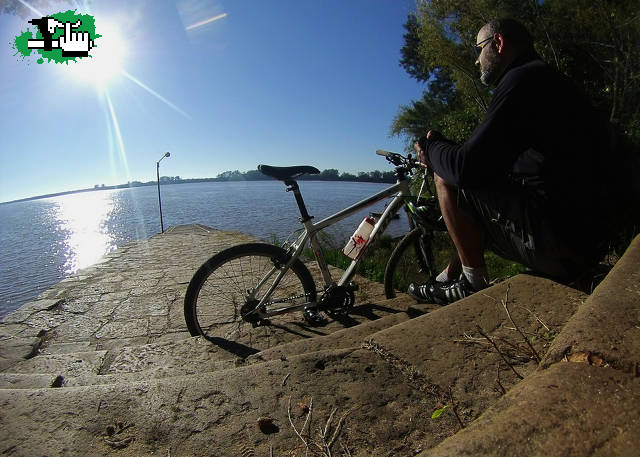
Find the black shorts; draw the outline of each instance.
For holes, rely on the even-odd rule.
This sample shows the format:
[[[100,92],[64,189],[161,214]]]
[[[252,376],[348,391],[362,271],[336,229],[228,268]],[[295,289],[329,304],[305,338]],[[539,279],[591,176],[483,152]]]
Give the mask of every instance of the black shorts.
[[[522,264],[543,275],[563,280],[571,280],[593,266],[602,256],[606,247],[605,243],[596,244],[590,241],[579,241],[580,236],[570,237],[566,234],[571,232],[557,217],[551,218],[543,199],[523,192],[494,192],[474,189],[469,191],[460,189],[458,193],[458,207],[484,228],[486,239],[486,247],[502,257]]]

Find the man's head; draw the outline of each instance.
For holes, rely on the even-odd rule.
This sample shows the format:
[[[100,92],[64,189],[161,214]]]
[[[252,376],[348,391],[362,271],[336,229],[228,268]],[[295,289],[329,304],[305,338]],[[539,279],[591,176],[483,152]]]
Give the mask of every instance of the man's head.
[[[476,63],[480,68],[482,82],[487,85],[495,84],[500,78],[508,66],[519,56],[533,52],[533,38],[522,24],[512,19],[501,19],[492,21],[483,26],[478,33],[476,44],[479,53]]]

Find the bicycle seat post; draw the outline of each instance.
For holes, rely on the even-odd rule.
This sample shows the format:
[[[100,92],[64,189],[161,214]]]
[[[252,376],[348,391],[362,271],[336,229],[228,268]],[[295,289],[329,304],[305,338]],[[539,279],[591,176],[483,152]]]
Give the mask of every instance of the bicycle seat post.
[[[286,190],[287,192],[292,191],[293,193],[301,215],[300,222],[304,224],[305,222],[309,221],[314,218],[309,215],[297,182],[294,180],[285,180]]]

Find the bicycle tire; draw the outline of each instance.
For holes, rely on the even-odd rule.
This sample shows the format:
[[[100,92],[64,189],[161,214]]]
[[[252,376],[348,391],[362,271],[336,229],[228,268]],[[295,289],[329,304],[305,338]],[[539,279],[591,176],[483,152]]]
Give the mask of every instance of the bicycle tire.
[[[254,328],[252,324],[243,318],[241,309],[247,302],[246,294],[274,264],[285,265],[290,259],[290,255],[280,247],[261,243],[251,243],[231,247],[213,256],[197,270],[187,288],[184,303],[184,314],[188,329],[192,336],[200,335],[211,342],[238,355],[246,355],[270,347],[269,331],[264,329],[268,326]],[[279,299],[287,305],[317,300],[315,283],[307,267],[298,259],[292,265],[271,295],[271,299]],[[283,320],[285,315],[274,316],[270,321]]]
[[[386,298],[396,298],[396,291],[406,292],[407,288],[410,283],[425,283],[434,273],[432,243],[429,237],[424,237],[424,230],[419,227],[416,227],[404,236],[392,252],[385,269],[384,282],[385,294]]]

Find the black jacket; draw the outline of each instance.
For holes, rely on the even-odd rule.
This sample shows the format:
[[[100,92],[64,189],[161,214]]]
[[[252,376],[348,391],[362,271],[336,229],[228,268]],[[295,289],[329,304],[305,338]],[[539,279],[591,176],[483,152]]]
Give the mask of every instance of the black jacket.
[[[486,116],[466,142],[460,145],[444,140],[426,142],[426,159],[430,167],[448,183],[466,189],[484,189],[499,192],[520,192],[540,201],[545,211],[564,231],[569,232],[587,222],[593,223],[594,218],[605,204],[608,192],[605,176],[610,176],[612,167],[610,153],[610,130],[607,124],[569,80],[536,56],[529,56],[513,63],[504,73],[498,84]]]

